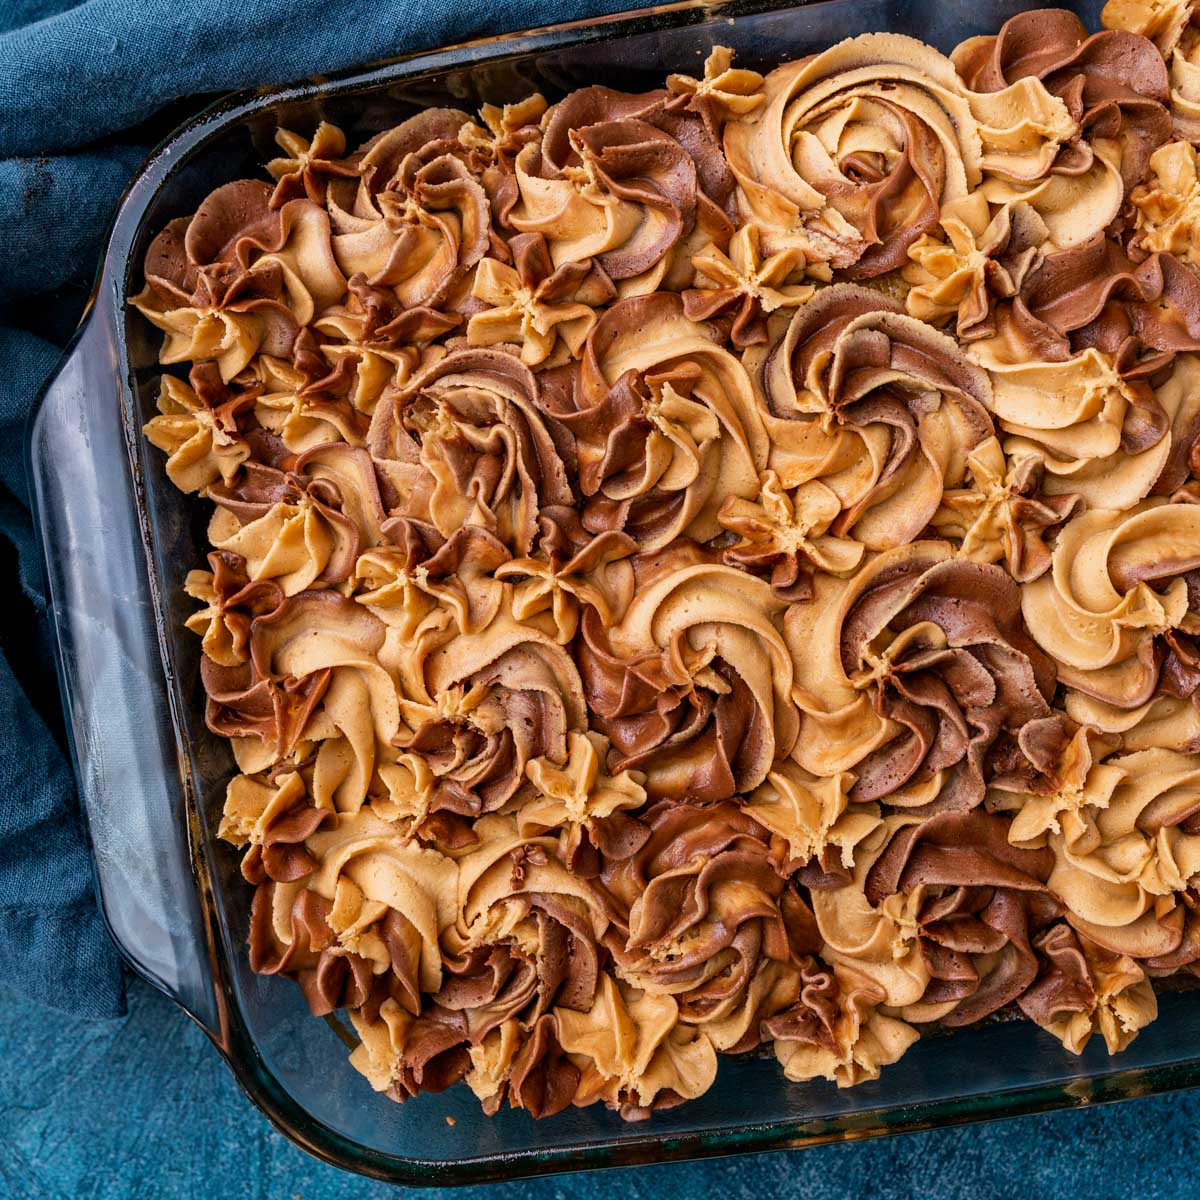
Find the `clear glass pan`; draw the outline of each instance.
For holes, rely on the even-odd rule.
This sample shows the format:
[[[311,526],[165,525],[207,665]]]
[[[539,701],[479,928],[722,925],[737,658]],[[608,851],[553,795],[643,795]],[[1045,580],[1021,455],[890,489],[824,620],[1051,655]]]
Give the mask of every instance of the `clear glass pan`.
[[[61,681],[104,911],[115,938],[132,967],[171,996],[204,1027],[248,1094],[280,1129],[311,1152],[345,1167],[409,1185],[471,1183],[542,1173],[805,1145],[1141,1095],[1200,1084],[1200,1007],[1189,993],[1163,996],[1161,1017],[1117,1059],[1094,1047],[1077,1059],[1026,1023],[1001,1023],[924,1040],[877,1082],[843,1092],[828,1084],[789,1085],[771,1060],[726,1061],[715,1088],[701,1100],[633,1126],[597,1106],[536,1123],[521,1111],[486,1119],[464,1087],[399,1106],[374,1094],[346,1061],[347,1048],[335,1029],[312,1020],[292,983],[252,975],[244,951],[250,890],[215,832],[231,757],[204,726],[197,639],[184,630],[183,575],[202,560],[205,512],[167,484],[162,458],[139,434],[155,403],[157,334],[127,306],[149,238],[170,219],[191,212],[212,186],[258,171],[279,123],[303,131],[324,117],[345,126],[353,144],[427,104],[513,100],[538,87],[551,96],[591,81],[642,90],[673,70],[694,71],[714,43],[732,45],[741,64],[769,67],[866,30],[912,33],[946,50],[966,35],[991,31],[1029,4],[1014,0],[828,0],[797,5],[734,3],[683,3],[604,20],[522,33],[406,58],[329,80],[231,98],[202,113],[161,146],[129,188],[114,224],[91,309],[30,424],[30,464],[59,640]],[[1099,4],[1075,6],[1094,27]]]

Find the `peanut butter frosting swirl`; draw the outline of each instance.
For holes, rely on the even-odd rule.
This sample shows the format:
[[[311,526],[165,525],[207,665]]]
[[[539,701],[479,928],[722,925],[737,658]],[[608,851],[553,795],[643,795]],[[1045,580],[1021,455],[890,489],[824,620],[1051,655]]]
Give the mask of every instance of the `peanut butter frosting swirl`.
[[[817,480],[832,492],[841,510],[830,526],[832,534],[852,537],[872,550],[889,549],[916,539],[935,513],[944,491],[965,481],[966,453],[993,434],[990,381],[952,339],[899,311],[899,305],[876,292],[846,283],[821,290],[754,360],[772,450],[767,459],[786,486]]]
[[[957,47],[952,58],[967,86],[986,92],[1000,92],[1023,79],[1038,79],[1052,95],[1062,98],[1085,139],[1102,137],[1118,142],[1121,176],[1127,191],[1143,176],[1149,154],[1170,136],[1170,121],[1165,105],[1168,98],[1167,70],[1161,55],[1148,39],[1122,30],[1107,29],[1089,36],[1080,18],[1065,10],[1045,9],[1018,14],[1007,21],[996,36],[971,39]],[[1057,164],[1064,173],[1080,173],[1092,153],[1085,143],[1066,147],[1065,161]]]
[[[1065,10],[1047,9],[1018,14],[1005,23],[997,35],[967,39],[951,56],[967,87],[1001,95],[1017,82],[1039,80],[1048,93],[1064,102],[1079,132],[1060,143],[1051,172],[1031,184],[996,178],[986,181],[982,189],[992,203],[1028,202],[1043,217],[1053,246],[1062,249],[1082,242],[1102,231],[1119,216],[1125,198],[1140,180],[1150,155],[1171,136],[1167,75],[1160,51],[1140,33],[1109,29],[1090,36],[1077,16]]]
[[[1057,916],[1059,905],[1043,884],[1051,856],[1043,850],[1015,849],[1005,841],[1004,822],[980,811],[961,814],[942,814],[921,825],[896,828],[864,879],[864,896],[868,904],[883,906],[898,938],[907,943],[924,965],[929,981],[919,999],[900,1006],[909,1019],[919,1023],[933,1018],[950,1027],[974,1022],[1021,996],[1037,976],[1038,959],[1030,940]]]
[[[831,583],[827,595],[789,611],[787,634],[797,668],[796,698],[803,715],[795,753],[802,766],[819,774],[849,769],[857,776],[850,797],[931,811],[972,807],[984,798],[983,764],[988,750],[1001,733],[1019,730],[1027,721],[1046,715],[1055,680],[1054,662],[1031,641],[1020,620],[1020,589],[1000,568],[956,558],[947,543],[920,542],[880,555],[850,580]]]
[[[469,122],[468,114],[452,109],[428,109],[366,144],[355,175],[332,187],[327,203],[334,232],[333,251],[347,277],[361,273],[369,284],[389,288],[405,308],[435,307],[446,302],[465,281],[467,271],[483,257],[491,245],[490,205],[481,181],[472,170],[469,149],[458,140],[458,134]]]
[[[725,151],[739,184],[739,202],[745,217],[762,221],[771,232],[770,249],[799,246],[808,258],[845,269],[848,278],[869,279],[902,266],[913,243],[935,225],[942,207],[964,198],[989,171],[1009,180],[1036,181],[1049,171],[1061,145],[1078,131],[1067,107],[1033,79],[1021,80],[995,95],[968,91],[949,60],[919,41],[897,34],[866,34],[843,42],[819,55],[781,66],[765,77],[765,102],[753,116],[726,128]]]
[[[928,1032],[1021,1014],[1045,1053],[1080,1053],[1096,1034],[1116,1054],[1156,1015],[1158,979],[1200,975],[1200,194],[1200,26],[1183,0],[1111,0],[1097,34],[1060,9],[1027,13],[945,55],[905,35],[867,33],[761,75],[716,46],[702,67],[638,94],[597,86],[468,111],[431,107],[357,145],[333,124],[279,132],[263,179],[224,183],[150,242],[134,310],[160,333],[163,373],[145,430],[172,484],[207,504],[207,559],[185,574],[208,727],[234,754],[218,835],[241,853],[252,970],[297,981],[313,1014],[346,1016],[359,1042],[350,1059],[372,1089],[398,1102],[465,1083],[489,1115],[509,1106],[541,1118],[598,1102],[634,1121],[703,1095],[726,1055],[764,1054],[801,1087],[875,1080]]]
[[[1095,347],[1116,357],[1122,374],[1140,376],[1161,368],[1173,352],[1196,349],[1200,304],[1193,272],[1185,271],[1173,254],[1157,252],[1137,263],[1129,254],[1145,254],[1145,247],[1127,249],[1111,237],[1097,235],[1070,248],[1048,255],[1028,280],[1015,306],[1014,324],[1032,343],[1054,348],[1046,357],[1060,357],[1067,351]]]
[[[684,536],[708,540],[720,533],[717,509],[731,496],[756,496],[759,471],[767,465],[767,439],[748,377],[740,361],[724,347],[717,326],[690,321],[678,297],[666,292],[617,302],[601,316],[563,386],[544,392],[543,407],[574,436],[584,526],[595,531],[615,530],[629,535],[643,551],[655,551]]]
[[[396,500],[388,516],[426,519],[448,538],[464,524],[476,525],[496,535],[517,554],[531,550],[541,506],[571,503],[572,495],[563,462],[539,411],[539,384],[534,376],[516,357],[502,349],[461,350],[448,354],[380,401],[368,435],[372,455]]]
[[[547,112],[540,142],[527,145],[513,164],[521,199],[506,215],[507,223],[521,232],[542,234],[547,240],[553,265],[590,259],[626,296],[646,293],[674,282],[689,270],[689,251],[714,240],[725,244],[733,231],[731,219],[733,179],[712,129],[712,105],[703,101],[678,103],[667,90],[634,95],[603,87],[588,87],[573,92]]]
[[[793,666],[781,629],[780,612],[784,606],[765,582],[727,566],[708,563],[681,547],[677,562],[665,554],[649,566],[621,621],[604,630],[593,609],[584,617],[578,654],[588,705],[597,727],[611,739],[619,764],[646,770],[646,785],[651,796],[695,796],[718,801],[751,790],[763,781],[772,762],[791,753],[800,719],[792,697]]]
[[[787,1078],[798,1082],[822,1077],[844,1087],[879,1077],[881,1068],[898,1060],[920,1035],[914,1028],[903,1021],[877,1011],[884,998],[883,990],[868,977],[839,963],[831,969],[815,967],[806,976],[798,1005],[770,1019],[765,1026],[775,1037],[775,1052]]]
[[[1192,504],[1149,500],[1126,512],[1098,508],[1078,515],[1065,525],[1055,547],[1051,572],[1022,587],[1021,609],[1032,638],[1057,661],[1059,678],[1065,685],[1118,707],[1133,708],[1154,696],[1162,670],[1163,645],[1175,632],[1193,627],[1186,574],[1200,564],[1196,539],[1200,514]]]
[[[345,291],[345,280],[332,251],[328,213],[308,199],[297,200],[276,211],[270,207],[270,189],[252,180],[230,183],[210,194],[191,219],[172,222],[155,240],[146,254],[146,289],[130,302],[166,335],[160,356],[163,363],[215,360],[224,381],[234,377],[259,352],[288,355],[300,328]]]

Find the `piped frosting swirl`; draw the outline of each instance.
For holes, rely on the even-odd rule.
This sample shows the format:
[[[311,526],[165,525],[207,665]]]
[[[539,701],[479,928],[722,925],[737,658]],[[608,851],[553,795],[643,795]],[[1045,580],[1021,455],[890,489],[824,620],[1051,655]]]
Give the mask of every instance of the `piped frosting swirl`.
[[[431,107],[356,146],[334,125],[279,133],[268,179],[225,183],[151,242],[134,308],[161,334],[158,410],[144,429],[175,486],[209,504],[207,565],[186,575],[208,725],[234,752],[219,835],[243,852],[252,969],[297,980],[314,1015],[345,1010],[361,1042],[350,1058],[372,1088],[398,1101],[465,1082],[488,1113],[515,1106],[538,1118],[598,1102],[635,1121],[703,1094],[726,1054],[772,1053],[789,1081],[873,1080],[928,1031],[1018,1012],[1077,1054],[1095,1034],[1115,1053],[1156,1015],[1155,979],[1200,972],[1200,142],[1200,48],[1192,6],[1170,0],[1111,0],[1097,34],[1060,9],[1025,13],[946,55],[907,36],[867,33],[761,75],[718,46],[701,69],[636,95],[603,85],[467,111]]]

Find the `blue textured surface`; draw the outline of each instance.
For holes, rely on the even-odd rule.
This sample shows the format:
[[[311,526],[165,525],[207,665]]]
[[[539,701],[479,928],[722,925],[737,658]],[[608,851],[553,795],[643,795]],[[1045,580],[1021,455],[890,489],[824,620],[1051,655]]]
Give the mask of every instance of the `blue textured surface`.
[[[333,1200],[396,1197],[399,1190],[362,1180],[318,1163],[285,1141],[245,1100],[207,1039],[170,1004],[141,984],[130,986],[130,1015],[118,1021],[88,1022],[65,1018],[0,990],[0,1196],[15,1200],[74,1197],[84,1200],[173,1200],[200,1196],[231,1200]],[[802,1197],[806,1200],[904,1200],[934,1196],[941,1200],[1168,1200],[1196,1195],[1195,1125],[1200,1116],[1200,1092],[1093,1109],[788,1153],[555,1178],[486,1188],[408,1193],[436,1200],[687,1200]]]
[[[0,1197],[323,1198],[393,1196],[395,1190],[340,1174],[289,1146],[244,1099],[203,1035],[164,999],[135,982],[125,1018],[95,1022],[51,1010],[52,1003],[79,1013],[112,1011],[118,1003],[118,975],[96,922],[65,760],[49,729],[58,714],[39,617],[43,611],[17,453],[24,412],[78,316],[110,208],[161,124],[128,129],[162,106],[194,93],[321,71],[478,32],[628,6],[633,0],[502,0],[486,5],[445,0],[208,0],[204,5],[157,0],[0,0],[0,317],[0,565],[25,581],[26,619],[0,628],[0,974],[26,993],[0,992]],[[1147,1200],[1194,1195],[1193,1125],[1200,1114],[1199,1095],[1134,1102],[1119,1107],[771,1156],[546,1180],[486,1189],[488,1200],[722,1197],[891,1198],[938,1196]]]

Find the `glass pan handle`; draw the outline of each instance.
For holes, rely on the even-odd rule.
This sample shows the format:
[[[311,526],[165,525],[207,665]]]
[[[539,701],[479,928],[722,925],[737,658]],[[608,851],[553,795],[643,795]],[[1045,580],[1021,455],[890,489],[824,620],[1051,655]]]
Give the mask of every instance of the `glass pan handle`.
[[[110,302],[103,281],[95,303],[30,420],[28,464],[38,530],[44,551],[51,612],[57,636],[59,678],[76,775],[91,842],[101,907],[113,938],[132,968],[175,1000],[219,1040],[221,1006],[210,964],[203,906],[190,852],[188,786],[175,738],[134,489],[120,413],[120,391]]]

